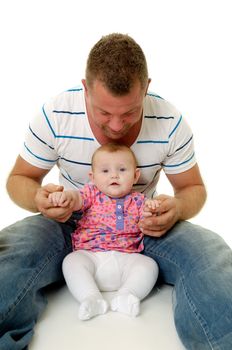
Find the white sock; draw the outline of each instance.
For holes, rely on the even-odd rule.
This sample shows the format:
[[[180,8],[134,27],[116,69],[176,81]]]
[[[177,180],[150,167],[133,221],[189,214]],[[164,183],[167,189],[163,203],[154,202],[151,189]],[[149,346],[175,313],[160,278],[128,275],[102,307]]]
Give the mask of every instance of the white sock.
[[[92,296],[88,298],[87,298],[80,304],[79,313],[78,315],[80,320],[87,320],[97,315],[105,314],[108,309],[108,303],[102,298]]]
[[[138,315],[140,311],[140,301],[137,297],[130,293],[126,293],[122,294],[117,294],[111,301],[111,309],[112,311],[116,311],[127,314],[128,315],[134,317]]]

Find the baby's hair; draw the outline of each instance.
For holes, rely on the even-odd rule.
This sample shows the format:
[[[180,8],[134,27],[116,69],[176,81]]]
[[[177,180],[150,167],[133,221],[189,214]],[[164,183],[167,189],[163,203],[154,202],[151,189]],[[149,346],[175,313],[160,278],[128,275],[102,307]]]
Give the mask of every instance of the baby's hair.
[[[134,161],[135,167],[136,168],[138,164],[137,165],[137,160],[133,151],[127,146],[123,144],[113,143],[108,143],[99,147],[93,154],[91,164],[92,162],[92,167],[93,167],[96,154],[102,151],[105,151],[111,153],[115,153],[119,151],[124,151],[130,153]]]

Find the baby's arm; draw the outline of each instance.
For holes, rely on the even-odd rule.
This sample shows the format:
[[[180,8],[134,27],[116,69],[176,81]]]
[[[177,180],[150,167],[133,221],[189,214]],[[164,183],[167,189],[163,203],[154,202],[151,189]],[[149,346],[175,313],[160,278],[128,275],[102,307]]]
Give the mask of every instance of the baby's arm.
[[[79,210],[82,206],[82,198],[79,191],[78,190],[74,191],[68,190],[67,191],[63,191],[50,193],[48,198],[49,198],[50,203],[54,206],[65,207],[72,207],[73,209],[73,211]]]

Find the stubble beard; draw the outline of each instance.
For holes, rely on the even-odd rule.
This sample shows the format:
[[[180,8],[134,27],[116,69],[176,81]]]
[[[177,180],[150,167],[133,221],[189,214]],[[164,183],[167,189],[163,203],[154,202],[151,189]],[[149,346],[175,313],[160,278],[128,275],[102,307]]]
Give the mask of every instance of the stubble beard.
[[[102,126],[102,131],[106,137],[107,137],[114,140],[120,139],[124,137],[128,134],[130,129],[131,129],[131,126],[127,125],[125,126],[124,126],[123,130],[119,132],[113,132],[106,127]]]

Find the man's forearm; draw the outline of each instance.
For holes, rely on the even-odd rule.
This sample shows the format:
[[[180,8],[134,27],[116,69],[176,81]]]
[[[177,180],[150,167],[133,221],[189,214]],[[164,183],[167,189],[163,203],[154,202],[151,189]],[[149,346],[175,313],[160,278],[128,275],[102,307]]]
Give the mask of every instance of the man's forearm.
[[[13,202],[15,203],[22,208],[28,210],[32,212],[38,212],[34,199],[37,191],[40,186],[40,184],[36,181],[32,179],[22,175],[12,175],[8,178],[7,183],[7,185],[6,185],[8,193]]]
[[[193,186],[187,187],[183,189],[182,189],[175,193],[175,198],[178,199],[179,205],[179,220],[187,220],[197,215],[202,208],[206,200],[207,194],[206,195],[206,190],[204,185],[195,185]]]

